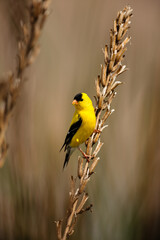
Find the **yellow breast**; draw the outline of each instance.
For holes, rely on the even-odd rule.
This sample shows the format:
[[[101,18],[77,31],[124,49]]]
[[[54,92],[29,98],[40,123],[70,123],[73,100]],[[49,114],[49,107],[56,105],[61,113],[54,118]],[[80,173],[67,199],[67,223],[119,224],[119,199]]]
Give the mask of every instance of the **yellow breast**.
[[[76,147],[78,146],[87,140],[93,132],[95,128],[96,123],[96,119],[94,111],[94,109],[89,110],[91,111],[84,111],[84,110],[79,112],[79,114],[82,120],[82,123],[80,127],[72,139],[70,145],[72,147]]]

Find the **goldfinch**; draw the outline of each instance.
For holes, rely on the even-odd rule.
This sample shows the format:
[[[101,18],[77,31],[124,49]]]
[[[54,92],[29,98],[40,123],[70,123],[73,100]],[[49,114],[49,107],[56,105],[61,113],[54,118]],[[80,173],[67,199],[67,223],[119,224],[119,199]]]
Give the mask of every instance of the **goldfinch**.
[[[86,93],[78,93],[74,98],[72,103],[75,107],[75,112],[73,116],[69,130],[67,134],[63,145],[60,151],[64,148],[65,146],[64,151],[68,151],[66,153],[63,169],[68,163],[71,155],[77,146],[78,147],[80,146],[79,145],[85,142],[90,136],[94,131],[96,124],[96,118],[93,105],[91,100]],[[85,153],[79,148],[79,149],[85,157]]]

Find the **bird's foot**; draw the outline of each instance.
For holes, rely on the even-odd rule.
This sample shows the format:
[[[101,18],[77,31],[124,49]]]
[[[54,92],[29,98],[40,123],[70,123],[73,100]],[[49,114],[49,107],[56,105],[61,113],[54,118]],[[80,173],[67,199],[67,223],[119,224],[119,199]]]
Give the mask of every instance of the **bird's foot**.
[[[94,133],[101,133],[102,131],[98,129],[96,129],[95,128]]]
[[[82,154],[84,158],[86,158],[87,161],[90,162],[90,160],[92,157],[92,156],[87,154],[83,152],[83,151],[80,147],[78,148]]]

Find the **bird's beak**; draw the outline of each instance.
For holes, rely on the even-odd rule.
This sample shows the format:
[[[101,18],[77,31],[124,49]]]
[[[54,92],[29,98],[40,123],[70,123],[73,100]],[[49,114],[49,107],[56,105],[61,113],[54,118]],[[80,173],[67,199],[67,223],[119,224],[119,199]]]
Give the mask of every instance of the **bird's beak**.
[[[78,101],[77,100],[73,100],[72,103],[72,105],[78,105]]]

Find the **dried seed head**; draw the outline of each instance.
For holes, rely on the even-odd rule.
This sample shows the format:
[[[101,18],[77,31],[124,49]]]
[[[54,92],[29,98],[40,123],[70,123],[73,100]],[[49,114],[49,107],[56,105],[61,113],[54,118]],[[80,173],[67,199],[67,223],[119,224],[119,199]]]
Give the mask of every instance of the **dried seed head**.
[[[79,214],[82,209],[84,205],[88,199],[89,198],[87,193],[84,193],[81,201],[77,209],[76,210],[76,214]]]
[[[103,87],[106,86],[106,80],[107,68],[107,64],[105,64],[103,68],[102,82],[102,85]]]
[[[99,109],[103,108],[102,107],[103,101],[103,97],[101,93],[100,94],[98,106]]]
[[[98,143],[93,153],[93,155],[95,158],[103,145],[102,141],[101,143],[99,138]]]
[[[95,157],[93,161],[92,166],[91,164],[89,171],[90,169],[90,174],[92,174],[93,173],[96,166],[97,166],[98,162],[100,159],[99,157]]]
[[[118,86],[122,84],[122,82],[118,81],[117,81],[113,83],[111,87],[112,92],[117,86]]]
[[[96,91],[97,97],[100,97],[100,92],[101,94],[100,89],[100,76],[98,75],[96,82]]]
[[[87,184],[90,179],[91,178],[86,178],[88,179],[83,180],[80,186],[79,190],[79,194],[82,194],[80,193],[84,192],[85,188]]]
[[[78,177],[81,178],[83,174],[83,163],[84,159],[83,158],[79,156],[78,159]]]
[[[104,60],[107,65],[109,55],[108,54],[108,47],[109,46],[105,45],[104,56]]]

